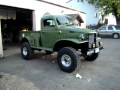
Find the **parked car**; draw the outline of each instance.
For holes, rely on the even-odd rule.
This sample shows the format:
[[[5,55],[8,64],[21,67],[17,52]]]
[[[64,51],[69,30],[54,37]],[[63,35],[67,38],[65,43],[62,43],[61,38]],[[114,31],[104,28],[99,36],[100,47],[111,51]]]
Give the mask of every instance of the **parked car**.
[[[104,25],[100,27],[97,31],[98,31],[98,35],[101,36],[111,36],[115,39],[118,39],[120,36],[120,25]]]

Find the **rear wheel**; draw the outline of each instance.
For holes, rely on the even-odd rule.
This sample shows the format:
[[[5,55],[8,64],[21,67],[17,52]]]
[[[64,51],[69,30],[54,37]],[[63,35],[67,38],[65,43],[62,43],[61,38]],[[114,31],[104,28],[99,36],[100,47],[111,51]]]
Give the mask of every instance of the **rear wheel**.
[[[67,73],[73,72],[80,63],[79,64],[80,58],[80,57],[76,51],[76,50],[70,47],[65,47],[63,48],[59,51],[57,56],[58,62],[58,64],[62,71],[69,72]]]
[[[114,39],[118,39],[120,35],[117,33],[115,33],[112,35]]]
[[[32,57],[34,52],[29,45],[29,43],[28,42],[24,42],[23,44],[22,42],[21,51],[22,57],[27,60],[30,60]]]

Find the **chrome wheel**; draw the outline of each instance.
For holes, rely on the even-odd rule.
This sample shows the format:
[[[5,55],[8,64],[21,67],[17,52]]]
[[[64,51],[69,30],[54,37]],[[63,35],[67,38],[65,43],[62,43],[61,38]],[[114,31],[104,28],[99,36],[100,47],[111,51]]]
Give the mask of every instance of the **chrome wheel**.
[[[26,47],[23,47],[23,55],[27,56],[26,55],[28,54],[27,49]]]
[[[62,47],[64,48],[60,49],[57,56],[58,64],[62,71],[68,72],[68,73],[72,72],[76,69],[79,64],[80,58],[77,52],[74,48],[70,47]]]
[[[119,38],[119,34],[113,34],[113,38],[115,39]]]
[[[34,51],[30,46],[28,42],[23,42],[21,46],[21,53],[23,58],[27,60],[30,60],[32,58]]]
[[[70,66],[72,62],[71,61],[71,57],[69,55],[65,54],[61,57],[61,62],[65,67],[69,67]]]

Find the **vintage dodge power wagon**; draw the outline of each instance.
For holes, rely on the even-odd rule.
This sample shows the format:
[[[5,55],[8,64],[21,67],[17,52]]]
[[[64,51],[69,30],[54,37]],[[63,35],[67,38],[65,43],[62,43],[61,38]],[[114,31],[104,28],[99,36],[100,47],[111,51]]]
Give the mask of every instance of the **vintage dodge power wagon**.
[[[47,54],[50,54],[54,52],[58,52],[57,54],[57,58],[58,64],[61,70],[62,70],[69,73],[74,71],[78,65],[80,65],[81,58],[79,57],[82,56],[86,59],[84,60],[92,61],[96,60],[98,58],[100,51],[100,50],[103,46],[102,45],[101,38],[98,38],[97,36],[97,32],[93,30],[87,29],[82,29],[79,27],[74,25],[72,18],[64,15],[46,15],[41,18],[41,30],[39,31],[22,31],[20,35],[21,45],[21,53],[23,58],[27,60],[30,60],[32,57],[34,53],[34,50],[45,50]]]

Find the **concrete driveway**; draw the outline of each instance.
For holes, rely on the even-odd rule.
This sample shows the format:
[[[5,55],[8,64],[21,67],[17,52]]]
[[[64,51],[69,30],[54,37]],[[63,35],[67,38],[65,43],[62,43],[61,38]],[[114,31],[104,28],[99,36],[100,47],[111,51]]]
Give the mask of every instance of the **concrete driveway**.
[[[19,78],[21,78],[27,81],[27,82],[31,82],[35,87],[41,90],[120,90],[120,39],[104,39],[102,40],[105,47],[106,48],[102,50],[100,55],[98,59],[95,61],[93,62],[85,61],[83,58],[81,64],[78,68],[77,70],[72,73],[66,73],[60,70],[57,64],[56,55],[57,54],[51,55],[45,55],[45,53],[43,52],[36,52],[35,57],[34,56],[33,60],[27,61],[23,59],[21,57],[19,48],[14,49],[15,51],[15,53],[11,51],[6,57],[0,60],[0,72],[6,73],[11,75],[15,75]],[[76,74],[80,75],[81,76],[80,78],[76,78]],[[14,89],[17,90],[19,89]]]

